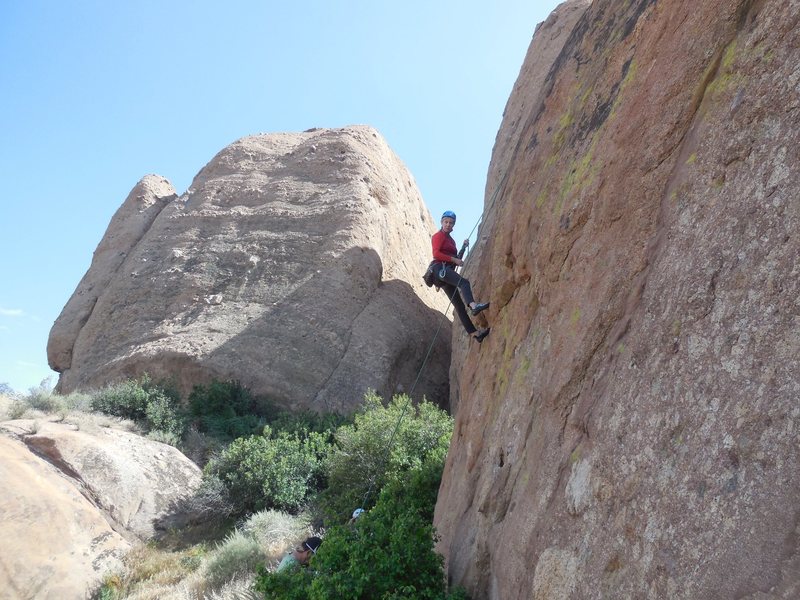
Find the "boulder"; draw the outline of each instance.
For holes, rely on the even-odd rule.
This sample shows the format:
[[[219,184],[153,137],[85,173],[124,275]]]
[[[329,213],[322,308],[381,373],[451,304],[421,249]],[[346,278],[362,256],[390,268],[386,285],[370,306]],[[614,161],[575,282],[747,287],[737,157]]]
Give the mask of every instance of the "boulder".
[[[47,349],[49,365],[58,365],[60,370],[71,369],[73,348],[78,335],[90,316],[99,297],[103,293],[126,258],[147,231],[156,217],[167,204],[177,198],[174,188],[166,179],[155,175],[148,175],[137,184],[114,215],[103,238],[94,253],[90,268],[77,286],[51,331]]]
[[[480,347],[454,353],[456,424],[434,517],[451,581],[477,599],[558,598],[790,599],[800,596],[799,500],[800,496],[800,368],[799,274],[800,100],[800,2],[597,0],[583,9],[570,2],[538,29],[500,129],[487,186],[487,215],[466,276],[476,282],[477,295],[493,302],[486,317],[493,331]],[[555,42],[563,47],[539,51],[568,10],[578,19]]]
[[[146,372],[155,379],[171,378],[183,392],[212,379],[234,379],[288,408],[347,413],[359,404],[368,388],[386,396],[411,390],[438,326],[449,324],[443,314],[448,299],[423,285],[421,277],[430,258],[430,236],[436,228],[411,175],[376,130],[362,125],[334,130],[317,129],[295,134],[265,134],[244,138],[227,147],[200,171],[185,194],[174,198],[166,185],[144,195],[137,189],[154,188],[152,179],[145,179],[128,198],[100,244],[92,266],[52,329],[47,352],[52,368],[60,372],[60,391],[90,388]],[[414,392],[446,407],[449,396],[449,336],[439,336]],[[163,206],[146,227],[141,217],[144,196],[150,209]],[[114,262],[104,258],[116,239],[127,241]]]
[[[3,492],[0,496],[0,536],[4,542],[0,546],[0,587],[3,598],[28,598],[60,600],[64,598],[88,599],[90,590],[98,585],[107,571],[122,568],[121,560],[131,544],[113,529],[100,511],[69,481],[55,468],[33,454],[22,444],[0,434],[0,473],[3,483]]]
[[[174,448],[124,431],[107,428],[79,428],[75,425],[27,420],[0,422],[0,479],[4,484],[0,499],[0,586],[4,598],[35,598],[40,599],[87,598],[107,574],[122,568],[122,559],[135,540],[146,540],[154,535],[162,522],[181,523],[181,501],[200,484],[200,469]]]
[[[0,423],[0,429],[21,439],[31,452],[57,468],[76,483],[87,497],[106,514],[116,530],[143,540],[151,538],[164,528],[160,523],[167,521],[174,523],[181,521],[177,512],[181,504],[201,484],[201,469],[173,446],[147,439],[130,432],[109,427],[94,427],[39,421],[21,420]]]

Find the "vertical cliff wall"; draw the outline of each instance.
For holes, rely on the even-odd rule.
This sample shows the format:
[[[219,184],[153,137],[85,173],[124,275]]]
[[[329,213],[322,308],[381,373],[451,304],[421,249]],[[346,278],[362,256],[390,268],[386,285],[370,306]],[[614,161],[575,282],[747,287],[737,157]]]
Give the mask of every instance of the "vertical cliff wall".
[[[467,273],[481,297],[493,301],[487,316],[494,332],[480,347],[454,346],[452,405],[457,407],[456,426],[435,515],[451,583],[465,586],[473,598],[800,598],[800,461],[798,454],[800,407],[800,283],[798,227],[800,223],[800,3],[796,0],[597,0],[566,3],[537,30],[501,126],[487,180],[485,220]]]

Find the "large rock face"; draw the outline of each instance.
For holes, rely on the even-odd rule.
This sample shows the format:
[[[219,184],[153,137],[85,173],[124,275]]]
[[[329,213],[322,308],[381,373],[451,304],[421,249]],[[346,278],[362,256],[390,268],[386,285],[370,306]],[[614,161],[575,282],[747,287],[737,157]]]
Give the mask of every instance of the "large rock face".
[[[48,347],[48,359],[51,365],[58,370],[71,369],[73,350],[80,331],[86,324],[99,298],[110,284],[127,257],[146,233],[158,215],[168,203],[176,199],[177,195],[171,184],[161,177],[150,175],[142,179],[130,193],[128,197],[112,218],[105,235],[95,251],[91,266],[78,285],[51,331]]]
[[[104,576],[122,568],[121,559],[135,540],[146,540],[169,524],[184,522],[191,515],[181,514],[182,501],[198,487],[201,477],[200,469],[173,447],[147,440],[128,432],[107,428],[79,429],[71,424],[28,421],[0,422],[0,476],[3,492],[0,496],[0,597],[50,599],[87,598]]]
[[[170,377],[185,391],[212,378],[235,379],[287,406],[325,411],[348,411],[358,404],[368,387],[386,396],[411,388],[433,333],[442,321],[447,299],[424,286],[420,278],[428,260],[433,221],[409,172],[374,129],[359,126],[336,130],[313,130],[300,134],[271,134],[244,138],[221,151],[196,177],[187,193],[179,198],[162,178],[147,177],[135,188],[112,221],[89,270],[52,329],[48,350],[51,367],[60,372],[59,388],[64,392],[146,372],[155,378]],[[440,339],[414,393],[445,405],[448,398],[449,339]]]
[[[487,187],[487,220],[468,273],[482,298],[490,296],[492,334],[479,349],[455,354],[457,422],[435,516],[452,583],[464,585],[473,598],[757,598],[800,598],[800,463],[798,438],[800,418],[800,240],[800,170],[800,1],[596,0],[583,11],[571,2],[537,31],[532,44],[562,44],[560,52],[530,52],[499,133]],[[571,14],[579,17],[560,40],[554,28]]]

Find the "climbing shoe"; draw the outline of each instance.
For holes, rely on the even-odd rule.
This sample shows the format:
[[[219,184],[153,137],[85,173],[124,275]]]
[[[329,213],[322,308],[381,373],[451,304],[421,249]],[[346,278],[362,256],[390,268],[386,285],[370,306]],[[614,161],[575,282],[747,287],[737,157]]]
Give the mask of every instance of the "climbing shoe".
[[[477,332],[473,335],[473,338],[479,343],[480,343],[488,336],[490,332],[490,328],[486,328]]]
[[[471,312],[473,316],[477,315],[478,314],[489,307],[490,303],[488,302],[486,303],[476,303],[475,307],[471,309]]]

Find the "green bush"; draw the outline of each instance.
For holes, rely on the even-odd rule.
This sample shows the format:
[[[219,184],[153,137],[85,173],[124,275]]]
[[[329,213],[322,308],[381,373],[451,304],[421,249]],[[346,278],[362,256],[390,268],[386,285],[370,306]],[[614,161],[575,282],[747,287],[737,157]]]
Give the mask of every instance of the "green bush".
[[[148,376],[144,376],[139,380],[132,379],[109,385],[99,391],[93,396],[91,404],[92,410],[110,415],[141,422],[146,418],[146,407],[150,392],[144,386],[150,383]]]
[[[146,430],[148,438],[177,447],[186,429],[186,420],[177,392],[165,384],[155,384],[146,373],[138,379],[132,379],[109,385],[94,394],[89,401],[92,410],[134,421]]]
[[[186,427],[180,404],[180,400],[176,393],[164,386],[156,384],[146,374],[138,379],[132,379],[109,385],[93,395],[91,402],[92,410],[134,421],[142,425],[149,431],[161,431],[175,437],[180,437]]]
[[[168,434],[179,440],[186,428],[186,423],[179,402],[175,398],[168,396],[160,390],[149,395],[145,408],[145,419],[149,430],[154,431],[159,431]]]
[[[324,434],[313,432],[306,437],[279,432],[274,435],[270,427],[266,426],[263,435],[235,439],[217,458],[209,462],[204,472],[206,477],[218,477],[226,487],[236,514],[245,514],[268,508],[295,511],[301,507],[310,493],[319,488],[322,482],[322,464],[328,448]]]
[[[25,414],[29,408],[27,404],[18,399],[14,399],[9,403],[5,409],[5,418],[12,420],[19,419],[23,418]]]
[[[306,568],[300,568],[288,569],[279,573],[269,573],[264,566],[259,566],[255,586],[256,591],[262,593],[264,598],[268,600],[311,600],[311,588],[314,577],[311,570]]]
[[[297,434],[304,437],[311,432],[330,434],[345,424],[351,423],[353,419],[333,413],[326,413],[322,414],[307,411],[303,412],[294,412],[280,411],[274,418],[270,419],[269,423],[272,429],[276,431],[284,431],[291,434]]]
[[[57,413],[63,417],[71,411],[87,412],[91,411],[91,395],[75,392],[65,395],[61,395],[55,392],[49,378],[41,382],[39,386],[31,388],[27,394],[0,395],[9,401],[9,414],[13,414],[17,418],[25,414],[29,409],[49,414]]]
[[[50,377],[40,382],[39,386],[30,388],[28,394],[23,396],[22,400],[26,405],[32,409],[41,411],[47,413],[57,412],[61,409],[62,405],[60,401],[60,397],[53,392],[53,387]]]
[[[349,516],[356,507],[369,508],[385,483],[400,473],[419,467],[429,456],[447,450],[452,432],[452,418],[445,412],[431,403],[424,401],[415,407],[406,395],[396,395],[387,406],[383,406],[380,397],[374,394],[368,394],[361,409],[355,416],[353,424],[340,427],[335,434],[335,450],[329,454],[325,467],[328,484],[320,499],[322,510],[331,518],[340,522]]]
[[[235,381],[214,381],[206,385],[195,385],[188,399],[190,414],[194,417],[197,430],[219,438],[229,440],[254,434],[260,431],[270,416],[274,416],[277,411],[266,401],[253,396],[247,388]]]
[[[72,411],[87,413],[91,411],[92,396],[88,394],[79,392],[73,392],[63,396],[59,396],[60,400],[60,404],[59,411],[67,412]]]
[[[80,392],[73,392],[63,395],[54,390],[51,378],[47,378],[24,394],[15,393],[10,388],[6,388],[7,393],[0,389],[0,397],[5,401],[0,404],[0,411],[19,419],[30,410],[60,416],[63,420],[70,412],[87,413],[93,410],[127,418],[129,411],[124,406],[132,404],[141,405],[143,399],[154,391],[143,388],[142,382],[146,382],[146,386],[154,388],[147,378],[137,381],[127,381],[92,394]],[[140,417],[142,411],[132,411]],[[146,421],[140,423],[146,426]],[[134,397],[133,403],[130,396]]]
[[[423,464],[399,475],[386,485],[373,508],[362,515],[354,525],[334,526],[327,531],[324,541],[308,569],[299,569],[288,572],[270,573],[262,570],[256,580],[256,588],[268,599],[324,600],[335,598],[344,600],[403,599],[438,600],[464,598],[463,591],[447,595],[442,557],[434,551],[435,536],[432,518],[443,466],[444,452],[434,451]]]

